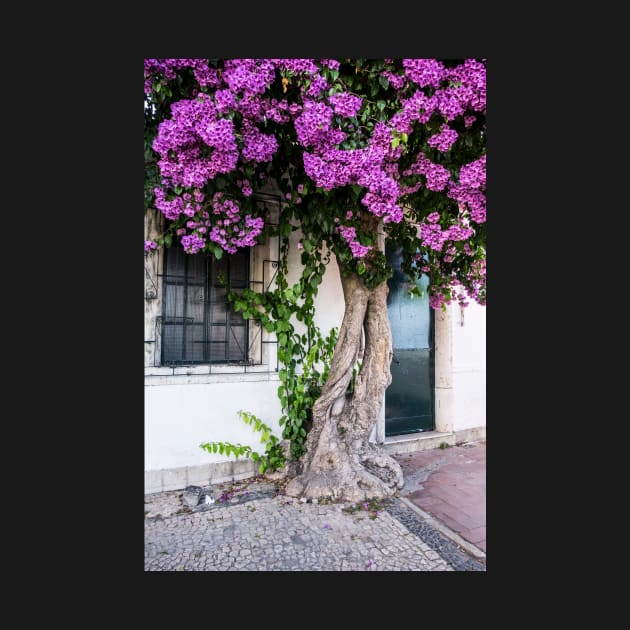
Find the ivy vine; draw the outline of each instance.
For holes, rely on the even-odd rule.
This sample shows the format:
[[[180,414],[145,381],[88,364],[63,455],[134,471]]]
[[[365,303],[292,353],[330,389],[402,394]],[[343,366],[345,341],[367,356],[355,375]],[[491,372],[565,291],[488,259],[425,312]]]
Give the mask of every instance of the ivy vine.
[[[233,292],[228,296],[235,310],[248,319],[258,319],[267,332],[276,333],[278,358],[280,363],[278,395],[281,403],[282,413],[279,423],[283,428],[282,437],[289,440],[291,456],[298,460],[306,451],[305,443],[312,423],[312,407],[327,379],[334,349],[337,339],[337,329],[333,328],[325,337],[315,324],[315,299],[329,260],[329,253],[305,244],[302,259],[303,268],[299,280],[290,287],[287,280],[288,266],[289,236],[295,228],[291,223],[291,212],[283,212],[277,229],[280,237],[280,257],[274,289],[260,294],[248,288],[238,293]],[[296,330],[296,322],[303,322],[303,333]]]
[[[237,457],[243,456],[251,459],[259,464],[259,472],[263,473],[269,470],[275,470],[281,467],[287,462],[281,446],[277,438],[273,435],[272,430],[269,426],[265,424],[255,415],[244,411],[237,411],[239,417],[247,424],[251,426],[257,432],[261,434],[260,440],[262,444],[266,444],[266,450],[264,454],[254,451],[249,445],[236,444],[228,442],[208,442],[200,444],[200,447],[210,453],[225,455],[233,455]]]

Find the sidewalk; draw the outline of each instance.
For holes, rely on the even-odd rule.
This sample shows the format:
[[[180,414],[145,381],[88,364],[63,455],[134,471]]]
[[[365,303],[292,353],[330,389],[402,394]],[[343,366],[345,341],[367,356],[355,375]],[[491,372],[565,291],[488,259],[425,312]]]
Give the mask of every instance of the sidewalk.
[[[485,553],[486,549],[486,445],[485,441],[473,442],[464,445],[400,455],[395,456],[403,469],[405,484],[399,495],[409,500],[416,506],[436,519],[445,527],[442,531],[450,530]]]
[[[485,446],[484,442],[465,446],[395,456],[403,468],[405,483],[400,495],[376,505],[360,506],[303,502],[283,495],[281,486],[259,478],[201,488],[145,495],[145,571],[392,571],[485,571],[485,562],[465,551],[470,542],[485,551]],[[457,545],[457,534],[466,540]]]

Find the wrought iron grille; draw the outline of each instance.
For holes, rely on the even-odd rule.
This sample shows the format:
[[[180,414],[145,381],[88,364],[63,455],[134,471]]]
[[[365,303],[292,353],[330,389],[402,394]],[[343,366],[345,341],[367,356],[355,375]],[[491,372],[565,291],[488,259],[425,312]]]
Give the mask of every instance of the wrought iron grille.
[[[277,273],[278,237],[273,237],[263,247],[257,246],[255,254],[248,248],[231,255],[225,254],[219,261],[206,254],[187,255],[181,247],[174,246],[165,250],[162,284],[162,312],[155,320],[155,337],[160,348],[154,355],[156,365],[175,366],[203,364],[220,366],[233,366],[235,372],[247,371],[248,366],[267,366],[270,371],[278,371],[277,356],[264,352],[263,348],[277,345],[277,340],[266,333],[258,320],[245,320],[240,313],[235,312],[227,298],[230,292],[239,292],[248,287],[257,292],[269,290]],[[267,210],[269,223],[276,223],[281,202],[278,196],[259,194],[255,200]]]
[[[206,255],[187,255],[180,246],[166,250],[163,280],[162,358],[162,365],[180,365],[185,364],[247,362],[248,338],[248,323],[240,314],[235,312],[228,301],[227,296],[230,291],[239,292],[248,286],[249,256],[246,250],[218,260]]]

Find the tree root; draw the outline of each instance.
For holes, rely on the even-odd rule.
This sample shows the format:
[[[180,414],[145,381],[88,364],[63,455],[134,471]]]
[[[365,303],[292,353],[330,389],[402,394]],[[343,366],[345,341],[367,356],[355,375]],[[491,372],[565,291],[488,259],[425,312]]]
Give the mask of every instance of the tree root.
[[[338,467],[315,471],[311,468],[308,474],[299,475],[290,481],[286,488],[286,494],[290,496],[317,499],[331,498],[340,501],[356,503],[375,498],[379,499],[391,496],[403,485],[403,478],[402,471],[396,461],[384,454],[373,453],[366,455],[363,461],[367,466],[357,463],[347,462]]]
[[[387,486],[394,489],[394,491],[402,488],[404,484],[404,478],[402,469],[398,462],[390,456],[378,450],[369,443],[367,451],[360,460],[366,470],[383,481]]]

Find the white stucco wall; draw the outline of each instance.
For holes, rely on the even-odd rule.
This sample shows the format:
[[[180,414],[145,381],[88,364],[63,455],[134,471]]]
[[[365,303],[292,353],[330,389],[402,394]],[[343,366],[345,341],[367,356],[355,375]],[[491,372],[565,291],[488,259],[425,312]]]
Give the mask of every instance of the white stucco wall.
[[[229,460],[226,456],[208,453],[199,447],[200,442],[223,441],[248,445],[258,452],[264,452],[265,447],[260,444],[259,435],[236,414],[240,410],[253,413],[278,434],[280,430],[278,423],[281,413],[277,390],[279,383],[276,376],[273,380],[253,381],[239,381],[236,376],[230,376],[231,382],[213,382],[190,384],[154,384],[145,387],[145,470],[155,470],[191,466]],[[154,381],[168,377],[152,377]]]
[[[315,300],[315,323],[325,337],[333,327],[340,328],[344,312],[344,304],[342,288],[337,263],[335,257],[331,255],[331,259],[327,267],[322,282],[319,286],[317,296]],[[298,230],[291,233],[288,266],[289,272],[286,279],[290,285],[298,281],[302,270],[301,259],[301,251],[296,247],[303,234]],[[295,322],[297,328],[302,326],[301,322]]]
[[[486,307],[472,303],[463,310],[457,305],[449,306],[451,323],[452,347],[452,394],[451,409],[454,431],[484,426],[486,422]]]

